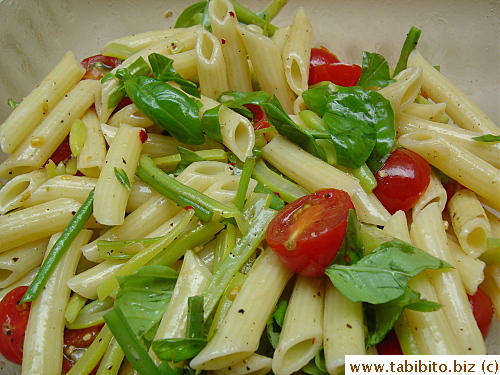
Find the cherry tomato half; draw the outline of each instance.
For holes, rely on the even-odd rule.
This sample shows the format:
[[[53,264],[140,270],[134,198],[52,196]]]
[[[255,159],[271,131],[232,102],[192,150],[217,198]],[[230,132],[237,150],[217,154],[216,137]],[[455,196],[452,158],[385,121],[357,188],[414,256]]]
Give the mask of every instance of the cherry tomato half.
[[[396,333],[393,328],[384,338],[381,342],[377,344],[377,353],[380,355],[403,355],[403,353]]]
[[[92,343],[101,330],[103,325],[102,324],[80,329],[65,329],[64,335],[63,356],[63,363],[62,372],[66,373],[73,367],[76,362],[83,354]],[[98,367],[97,365],[90,374],[93,374],[97,371]]]
[[[480,288],[478,288],[476,294],[468,296],[470,305],[472,309],[474,317],[483,336],[486,337],[490,324],[491,324],[494,312],[492,302],[489,296]]]
[[[361,76],[362,70],[361,66],[355,64],[335,63],[328,63],[321,65],[310,67],[308,84],[313,85],[320,82],[328,81],[340,86],[347,87],[355,86],[358,82]]]
[[[65,138],[54,152],[49,158],[49,160],[51,160],[57,165],[61,162],[65,161],[70,158],[72,154],[69,141],[69,136]]]
[[[310,67],[314,67],[320,65],[330,63],[340,63],[340,61],[337,57],[336,55],[335,55],[326,48],[322,46],[318,48],[316,47],[311,48]]]
[[[108,56],[100,55],[95,55],[85,59],[81,62],[87,71],[86,72],[82,79],[92,79],[99,80],[107,73],[120,64],[122,62],[117,58]]]
[[[28,288],[27,286],[19,286],[8,292],[0,302],[0,353],[8,360],[19,365],[22,364],[24,338],[28,321],[31,301],[20,305],[19,302]]]
[[[375,175],[377,182],[377,187],[372,191],[388,211],[392,214],[399,210],[408,211],[425,191],[430,181],[430,177],[431,169],[427,161],[413,151],[401,149],[394,150],[380,169]]]
[[[335,189],[323,189],[311,194],[300,198],[289,204],[277,214],[268,227],[266,234],[266,241],[288,268],[301,275],[313,277],[318,277],[324,274],[325,269],[335,257],[339,250],[345,235],[349,210],[355,208],[347,192]]]

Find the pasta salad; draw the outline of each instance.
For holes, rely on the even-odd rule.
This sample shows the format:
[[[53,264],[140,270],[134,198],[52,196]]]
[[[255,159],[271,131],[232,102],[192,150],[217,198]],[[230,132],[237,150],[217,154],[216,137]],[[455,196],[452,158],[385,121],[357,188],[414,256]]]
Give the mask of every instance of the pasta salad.
[[[231,0],[212,0],[192,4],[178,17],[174,28],[127,36],[108,42],[98,54],[80,61],[69,51],[23,102],[10,101],[12,113],[0,127],[0,148],[9,155],[0,165],[0,177],[6,181],[0,192],[0,263],[7,275],[2,281],[0,352],[6,359],[22,365],[22,374],[101,374],[124,373],[155,374],[200,371],[219,373],[342,373],[347,354],[486,354],[485,338],[499,308],[499,128],[475,104],[426,59],[417,46],[422,31],[411,27],[394,68],[380,53],[361,51],[361,65],[342,61],[327,47],[314,45],[313,26],[305,9],[298,7],[288,25],[277,27],[271,22],[284,4],[276,0],[257,13]]]

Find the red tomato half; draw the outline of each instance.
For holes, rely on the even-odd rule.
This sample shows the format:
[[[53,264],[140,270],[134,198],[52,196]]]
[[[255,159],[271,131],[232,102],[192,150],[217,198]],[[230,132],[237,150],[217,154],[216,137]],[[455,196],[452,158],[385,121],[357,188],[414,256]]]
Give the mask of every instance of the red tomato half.
[[[340,63],[340,61],[337,57],[337,56],[332,53],[326,48],[322,46],[318,48],[315,47],[311,49],[310,66],[313,67],[324,64],[331,63]]]
[[[20,286],[10,291],[0,302],[0,353],[8,360],[17,364],[22,364],[24,338],[30,310],[31,302],[25,303],[20,305],[19,302],[28,288],[27,286]]]
[[[473,296],[468,296],[469,300],[473,313],[474,317],[483,336],[486,337],[490,324],[491,324],[494,312],[492,302],[489,296],[479,287],[477,291]]]
[[[309,79],[308,84],[313,85],[321,82],[328,81],[340,86],[347,87],[355,86],[358,82],[361,76],[362,70],[361,66],[355,64],[333,63],[328,63],[316,66],[311,66],[309,72]]]
[[[347,192],[335,189],[323,189],[311,194],[300,198],[289,204],[277,214],[268,227],[266,234],[266,241],[288,268],[301,275],[313,277],[318,277],[324,274],[325,269],[335,257],[339,250],[345,235],[349,210],[355,208]]]
[[[384,338],[381,342],[377,344],[377,353],[380,355],[403,355],[403,353],[396,333],[393,328]]]
[[[120,64],[122,62],[118,58],[100,55],[95,55],[82,60],[82,64],[87,71],[82,79],[94,79],[99,80],[107,73]]]
[[[425,191],[430,181],[430,177],[431,169],[427,161],[413,151],[402,149],[396,149],[391,154],[379,171],[375,175],[377,182],[377,187],[372,191],[388,211],[392,214],[399,210],[408,211]]]
[[[80,329],[65,329],[64,335],[63,356],[63,363],[62,372],[66,373],[73,367],[76,362],[83,354],[92,343],[97,335],[98,335],[103,325],[102,324]],[[97,366],[90,374],[94,374],[98,368]]]
[[[53,161],[55,165],[57,165],[61,162],[68,160],[71,156],[72,154],[69,142],[69,136],[67,136],[61,143],[51,156],[48,159]]]
[[[268,121],[266,115],[259,105],[251,104],[246,104],[245,107],[246,107],[252,112],[254,117],[253,117],[252,121],[254,130],[257,130],[269,127],[271,126]]]

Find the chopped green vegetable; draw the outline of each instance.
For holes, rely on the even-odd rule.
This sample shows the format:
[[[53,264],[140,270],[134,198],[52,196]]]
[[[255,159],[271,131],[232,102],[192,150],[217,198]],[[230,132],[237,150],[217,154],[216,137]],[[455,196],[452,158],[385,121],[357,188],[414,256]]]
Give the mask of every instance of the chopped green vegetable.
[[[34,279],[26,291],[19,304],[36,300],[59,262],[77,236],[83,228],[92,214],[93,210],[94,193],[94,189],[92,189],[87,198],[75,214],[68,225],[64,230],[61,235],[53,245]]]
[[[407,63],[410,53],[416,48],[421,32],[421,30],[415,27],[411,27],[404,42],[396,67],[392,75],[395,76],[405,69],[407,68]]]

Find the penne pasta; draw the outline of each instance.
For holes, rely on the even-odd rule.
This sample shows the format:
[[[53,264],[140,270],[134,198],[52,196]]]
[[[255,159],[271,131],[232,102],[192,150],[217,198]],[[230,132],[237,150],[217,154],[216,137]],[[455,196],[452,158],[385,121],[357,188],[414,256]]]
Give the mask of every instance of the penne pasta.
[[[85,70],[81,64],[77,62],[73,52],[67,52],[59,62],[52,70],[21,103],[11,114],[5,122],[0,127],[0,145],[3,151],[7,153],[13,153],[34,130],[46,115],[53,110],[56,105],[78,82],[83,77]]]

